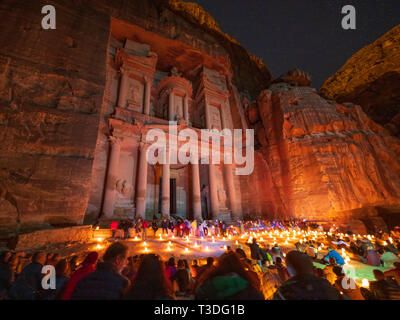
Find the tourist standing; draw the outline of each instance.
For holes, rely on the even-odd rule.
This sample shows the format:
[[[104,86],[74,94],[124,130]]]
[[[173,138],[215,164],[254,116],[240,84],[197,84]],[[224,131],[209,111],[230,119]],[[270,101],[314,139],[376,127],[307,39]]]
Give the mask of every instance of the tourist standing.
[[[164,218],[162,221],[161,225],[162,231],[162,235],[164,235],[168,236],[168,232],[169,222],[167,218]]]
[[[156,233],[158,229],[158,225],[156,216],[153,216],[152,224],[152,228],[154,233],[154,237],[156,237]]]
[[[144,220],[141,225],[142,233],[142,241],[146,241],[147,239],[147,229],[149,226],[148,222],[145,220]]]

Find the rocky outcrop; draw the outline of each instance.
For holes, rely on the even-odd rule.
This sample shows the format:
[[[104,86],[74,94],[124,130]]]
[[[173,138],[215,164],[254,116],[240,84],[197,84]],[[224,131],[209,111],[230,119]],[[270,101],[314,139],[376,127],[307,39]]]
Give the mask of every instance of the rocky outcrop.
[[[400,208],[400,140],[390,135],[385,129],[368,118],[360,106],[347,103],[341,104],[327,100],[318,95],[315,89],[281,82],[272,85],[261,93],[256,104],[249,107],[247,113],[249,122],[256,132],[260,152],[265,160],[265,166],[270,175],[267,190],[274,190],[279,196],[267,192],[264,197],[273,199],[274,206],[268,208],[276,211],[275,215],[301,217],[320,220],[327,219],[346,219],[361,218],[376,215],[375,211],[369,208],[379,206]]]
[[[391,30],[373,43],[365,47],[350,58],[341,69],[326,81],[322,86],[320,90],[321,95],[327,98],[336,100],[339,102],[350,102],[361,105],[366,114],[375,121],[387,128],[390,133],[394,135],[400,136],[400,25]]]

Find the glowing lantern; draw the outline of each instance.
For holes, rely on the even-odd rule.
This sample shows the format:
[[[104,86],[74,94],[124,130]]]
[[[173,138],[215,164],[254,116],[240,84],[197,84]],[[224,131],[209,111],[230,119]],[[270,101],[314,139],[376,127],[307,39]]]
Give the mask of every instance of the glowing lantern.
[[[98,237],[97,242],[102,242],[103,240],[103,238],[99,238]]]
[[[147,247],[145,247],[144,252],[148,253],[147,252],[149,251]]]
[[[187,248],[185,248],[185,253],[189,253],[189,249]]]
[[[363,280],[362,278],[362,282],[361,286],[365,288],[368,288],[369,287],[369,283],[368,279],[364,278]]]

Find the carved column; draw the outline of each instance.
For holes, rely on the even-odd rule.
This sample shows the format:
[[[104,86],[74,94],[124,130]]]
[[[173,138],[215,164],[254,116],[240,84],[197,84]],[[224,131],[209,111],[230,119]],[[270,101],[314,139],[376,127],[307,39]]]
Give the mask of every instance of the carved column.
[[[120,87],[118,101],[118,106],[122,108],[125,108],[127,104],[128,93],[129,89],[129,83],[128,70],[125,68],[121,67],[120,69],[121,75]]]
[[[189,124],[189,107],[188,96],[186,93],[184,100],[184,118],[187,124]]]
[[[192,178],[193,200],[193,209],[194,219],[198,219],[201,220],[202,218],[201,196],[200,184],[199,165],[197,159],[195,159],[196,161],[192,160]]]
[[[211,126],[211,118],[209,106],[207,102],[207,100],[205,100],[205,117],[206,125],[206,129],[212,129]]]
[[[222,104],[220,108],[220,112],[221,122],[222,129],[226,129],[227,127],[226,115],[225,108],[225,104]]]
[[[169,157],[169,153],[170,152],[166,151],[166,160],[167,160],[166,164],[162,164],[162,197],[161,208],[161,212],[163,216],[168,216],[169,218],[170,212],[170,170]]]
[[[216,166],[210,163],[209,166],[209,187],[210,195],[211,211],[213,219],[217,218],[219,211],[219,202],[218,197],[217,182],[216,178],[217,174],[217,170]]]
[[[104,198],[103,207],[104,218],[110,218],[113,216],[115,196],[116,190],[116,184],[118,177],[118,170],[120,155],[121,146],[120,143],[120,139],[110,135],[109,140],[111,144],[111,150],[108,167],[107,174],[105,194]]]
[[[148,167],[147,156],[147,150],[148,146],[144,143],[140,142],[140,146],[139,167],[138,176],[136,202],[136,212],[138,217],[145,219],[146,205],[146,201],[147,179],[147,171]]]
[[[171,89],[166,92],[169,94],[168,117],[169,121],[174,121],[175,119],[175,115],[174,108],[175,110],[174,101],[174,93],[172,89]]]
[[[237,202],[234,183],[233,171],[233,165],[231,164],[225,164],[224,167],[224,174],[225,176],[229,200],[230,208],[232,212],[233,217],[235,217],[238,215]]]
[[[145,77],[145,98],[144,109],[144,113],[145,115],[149,115],[150,113],[150,107],[151,89],[151,78],[147,77]]]

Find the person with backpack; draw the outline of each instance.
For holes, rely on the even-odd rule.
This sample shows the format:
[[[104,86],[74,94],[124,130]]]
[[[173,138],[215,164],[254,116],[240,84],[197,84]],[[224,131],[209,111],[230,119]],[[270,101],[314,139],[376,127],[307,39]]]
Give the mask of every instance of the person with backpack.
[[[342,300],[342,297],[339,291],[335,288],[325,279],[314,276],[313,264],[309,257],[304,253],[297,251],[290,251],[286,257],[286,264],[288,272],[291,278],[282,284],[282,286],[274,293],[274,300]]]

